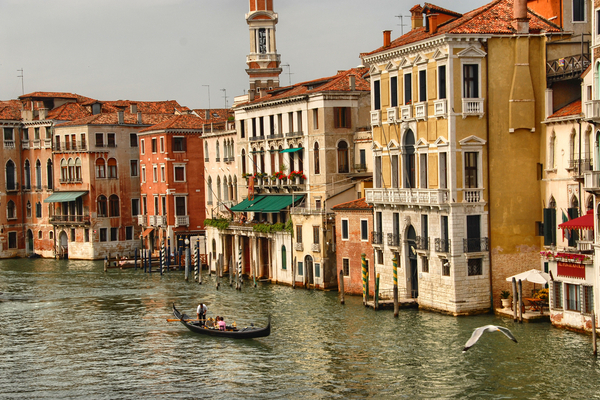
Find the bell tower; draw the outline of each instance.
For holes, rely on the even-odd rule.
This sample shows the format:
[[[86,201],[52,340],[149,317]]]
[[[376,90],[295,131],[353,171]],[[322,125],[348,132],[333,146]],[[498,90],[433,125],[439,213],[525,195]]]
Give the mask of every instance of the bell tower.
[[[250,6],[250,12],[245,16],[249,27],[250,51],[246,61],[248,67],[246,71],[249,76],[249,99],[260,98],[264,91],[279,87],[279,77],[282,71],[280,67],[281,60],[276,48],[276,42],[275,27],[278,21],[278,16],[273,10],[273,0],[249,0]]]

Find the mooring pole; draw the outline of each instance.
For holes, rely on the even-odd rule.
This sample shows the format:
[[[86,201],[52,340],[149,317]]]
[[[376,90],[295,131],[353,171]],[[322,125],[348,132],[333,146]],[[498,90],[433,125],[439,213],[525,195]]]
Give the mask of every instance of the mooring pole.
[[[167,268],[170,268],[171,258],[170,240],[170,237],[167,237],[167,258],[166,262]]]
[[[519,309],[519,322],[522,323],[523,321],[523,317],[522,315],[523,311],[523,307],[522,288],[522,280],[519,279],[518,284],[518,291],[519,301],[518,305]]]
[[[597,340],[596,325],[595,316],[595,312],[594,310],[591,316],[592,328],[592,337],[593,351],[593,355],[596,356],[597,356]]]
[[[242,269],[242,252],[241,247],[238,251],[238,290],[241,290],[243,282]]]
[[[513,317],[514,321],[517,321],[518,317],[517,318],[518,309],[517,311],[518,303],[518,299],[516,278],[512,277],[512,284],[513,304]]]
[[[377,273],[376,278],[375,297],[374,299],[375,309],[378,310],[379,302],[379,291],[380,275],[381,274]]]
[[[339,275],[339,284],[340,298],[340,302],[341,304],[345,304],[345,300],[344,281],[344,275],[343,270],[340,270]]]
[[[104,265],[104,272],[107,272],[108,266],[108,259],[106,255],[105,254]]]
[[[134,255],[134,269],[137,269],[138,257],[138,248],[135,248]]]
[[[367,295],[368,288],[367,283],[367,273],[366,258],[366,254],[362,252],[361,257],[362,274],[363,290],[363,305],[367,304],[368,293]]]
[[[397,268],[397,264],[398,260],[395,254],[392,260],[393,262],[393,291],[394,313],[394,317],[398,317],[399,315],[399,308],[398,289]]]
[[[190,244],[189,239],[186,238],[184,244],[185,244],[184,248],[185,260],[185,280],[188,281],[189,277],[190,268],[189,245]]]
[[[202,263],[200,257],[200,251],[199,238],[197,238],[196,247],[196,255],[198,271],[198,283],[201,284],[202,284]]]

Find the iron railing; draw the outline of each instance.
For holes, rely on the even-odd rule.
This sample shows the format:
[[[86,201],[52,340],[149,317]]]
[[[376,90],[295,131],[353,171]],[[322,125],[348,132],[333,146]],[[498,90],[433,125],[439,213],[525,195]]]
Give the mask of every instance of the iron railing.
[[[485,238],[471,238],[463,239],[463,249],[464,253],[481,252],[488,252],[488,237]]]
[[[383,243],[383,232],[372,231],[372,244],[382,245]]]
[[[416,249],[421,250],[429,250],[429,238],[427,237],[417,236],[415,240],[415,245]]]
[[[388,246],[391,246],[396,247],[400,245],[400,235],[398,234],[392,233],[388,233]]]
[[[449,253],[450,251],[451,241],[450,239],[436,238],[434,243],[435,247],[435,251],[439,253]]]

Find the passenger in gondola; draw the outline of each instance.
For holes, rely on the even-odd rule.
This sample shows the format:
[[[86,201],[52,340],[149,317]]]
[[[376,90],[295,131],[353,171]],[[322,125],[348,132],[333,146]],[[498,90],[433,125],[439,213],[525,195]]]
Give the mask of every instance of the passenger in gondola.
[[[218,323],[219,329],[219,330],[224,331],[226,330],[226,323],[224,321],[223,317],[220,317],[220,319]]]

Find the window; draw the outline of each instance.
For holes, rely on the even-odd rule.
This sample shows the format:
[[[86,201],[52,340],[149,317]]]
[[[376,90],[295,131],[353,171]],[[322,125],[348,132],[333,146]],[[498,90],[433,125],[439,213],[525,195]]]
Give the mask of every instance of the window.
[[[130,147],[138,147],[137,133],[130,133]]]
[[[40,160],[37,160],[36,163],[35,171],[36,179],[36,188],[37,190],[41,190],[42,188],[42,169]]]
[[[302,225],[297,225],[296,228],[296,242],[298,243],[302,243]]]
[[[426,154],[421,154],[420,157],[420,188],[427,188],[428,186],[428,155]]]
[[[297,265],[298,265],[298,275],[302,276],[303,274],[303,262],[301,262],[299,261]]]
[[[473,276],[482,275],[482,259],[480,258],[476,258],[474,259],[468,259],[468,276]]]
[[[138,199],[131,199],[131,209],[132,209],[131,213],[134,217],[140,214],[140,200]]]
[[[479,98],[479,87],[478,68],[478,64],[463,64],[463,98]]]
[[[82,180],[82,165],[81,160],[80,158],[76,158],[75,161],[75,179],[77,182],[81,182]]]
[[[380,90],[380,82],[379,80],[375,80],[374,82],[373,80],[373,110],[380,110],[381,108],[381,102],[380,95],[381,97]]]
[[[105,160],[102,158],[98,158],[96,161],[96,178],[105,178]],[[61,163],[61,170],[62,168],[62,161]],[[67,177],[63,177],[64,180]]]
[[[13,141],[14,143],[14,129],[12,128],[5,128],[3,129],[4,137],[4,141]],[[24,140],[27,141],[28,139],[28,130],[26,129],[25,128],[23,132],[24,134]]]
[[[419,80],[419,102],[423,102],[427,101],[427,71],[425,70],[420,70],[418,74]]]
[[[55,232],[51,231],[49,233],[49,239],[52,240],[54,239],[54,233]]]
[[[362,220],[360,221],[361,227],[361,241],[368,241],[368,220]]]
[[[31,188],[31,182],[30,165],[29,160],[25,160],[24,167],[24,178],[23,189],[28,190]]]
[[[320,174],[320,163],[319,146],[318,142],[315,142],[314,145],[314,154],[313,152],[314,160],[314,173],[316,174]]]
[[[346,141],[343,140],[338,143],[337,149],[338,161],[338,173],[349,173],[349,163],[348,156],[349,154],[348,149],[348,145]]]
[[[118,177],[117,172],[117,162],[115,158],[111,158],[109,159],[108,160],[108,178],[111,179],[115,179]]]
[[[343,258],[342,261],[342,266],[343,276],[349,277],[349,259],[347,258]]]
[[[351,128],[351,113],[349,107],[334,107],[334,128]]]
[[[438,67],[438,99],[446,99],[447,95],[446,93],[447,89],[446,78],[446,65],[442,65]]]
[[[287,261],[286,248],[284,244],[281,249],[282,265],[282,269],[285,270],[287,269]]]
[[[48,190],[53,190],[53,164],[51,159],[48,159],[47,162],[47,182]]]
[[[10,219],[15,219],[17,218],[16,211],[15,203],[11,200],[9,200],[7,204],[7,218]]]
[[[317,210],[321,210],[322,206],[322,202],[321,198],[315,198],[315,209]]]
[[[404,74],[404,104],[407,105],[412,103],[412,75],[413,74],[409,73],[408,74]]]
[[[209,176],[207,183],[207,191],[206,196],[207,200],[207,204],[212,205],[213,203],[213,195],[212,182],[212,178]]]
[[[148,214],[147,213],[147,200],[146,196],[143,196],[142,199],[142,210],[141,210],[144,215]]]
[[[391,107],[397,107],[398,105],[398,80],[397,76],[394,76],[390,78],[390,103]]]
[[[157,139],[152,137],[151,142],[152,153],[157,153]]]
[[[399,158],[398,154],[395,154],[391,156],[391,184],[392,188],[399,188]]]
[[[186,180],[185,173],[185,166],[183,165],[175,165],[174,168],[174,181],[179,182],[183,182]]]
[[[130,173],[131,177],[137,177],[139,174],[138,164],[138,160],[130,160]]]
[[[477,164],[478,156],[478,152],[465,152],[465,188],[478,188],[478,162]]]
[[[447,189],[447,154],[444,152],[438,154],[439,159],[440,189]]]
[[[40,231],[38,231],[38,239],[42,239],[43,237],[43,233],[40,229]]]
[[[70,240],[71,242],[75,242],[76,240],[76,232],[74,228],[71,228],[70,231]]]
[[[140,152],[143,156],[145,153],[145,141],[146,140],[142,139],[140,141]]]
[[[164,137],[160,137],[160,152],[163,153],[165,152],[164,139]]]
[[[27,218],[31,218],[32,214],[31,206],[31,202],[29,200],[26,205],[26,216]]]
[[[36,218],[42,218],[42,206],[40,202],[37,202],[36,205]]]
[[[348,240],[349,238],[349,223],[348,219],[342,219],[342,223],[341,236],[342,240]]]
[[[573,0],[573,22],[585,22],[586,18],[585,17],[585,1],[583,0]]]
[[[447,259],[443,259],[441,260],[442,264],[442,276],[450,276],[450,265]]]
[[[181,152],[186,151],[186,138],[184,137],[173,137],[173,151],[177,152]]]
[[[112,217],[118,217],[120,214],[119,201],[119,197],[114,194],[109,197],[109,216]]]
[[[16,249],[17,247],[17,232],[9,232],[8,235],[8,247],[11,249]]]
[[[220,147],[218,139],[216,142],[216,153],[215,158],[216,156],[216,161],[219,162],[220,160]]]
[[[107,147],[111,147],[112,148],[116,147],[116,138],[115,133],[108,133],[107,136]]]
[[[565,288],[566,300],[566,309],[570,311],[581,311],[580,296],[580,290],[581,286],[576,284],[571,284],[567,283]]]
[[[597,10],[596,13],[596,35],[600,35],[600,10]]]
[[[186,204],[186,198],[181,196],[177,196],[179,197],[175,197],[175,215],[178,216],[185,216],[187,215]]]
[[[167,215],[167,209],[166,198],[165,196],[161,196],[162,206],[162,215],[165,216]]]
[[[104,147],[104,134],[102,133],[96,133],[95,138],[96,136],[96,147]]]
[[[146,170],[145,166],[142,166],[141,171],[142,175],[141,173],[141,179],[142,183],[145,183],[146,181]]]
[[[156,194],[154,197],[154,215],[160,215],[159,208],[159,198]]]
[[[166,166],[162,165],[161,164],[160,169],[161,182],[165,182],[165,167]]]
[[[582,286],[583,296],[582,313],[588,314],[592,313],[594,309],[593,304],[593,286],[584,286],[586,285]]]
[[[99,238],[100,242],[107,242],[107,228],[100,228],[99,231]]]
[[[377,155],[376,157],[375,155],[375,163],[374,172],[375,188],[381,188],[382,186],[382,160],[381,156]]]
[[[424,256],[421,257],[422,272],[427,273],[429,273],[429,266],[428,257]]]
[[[314,266],[314,270],[315,278],[320,278],[320,270],[321,264],[319,263],[315,263]]]
[[[318,109],[314,109],[312,110],[313,124],[313,130],[317,130],[319,127],[318,113]]]
[[[317,244],[317,246],[320,242],[320,233],[319,231],[320,227],[318,226],[313,226],[313,244]]]
[[[89,229],[84,229],[84,242],[89,242],[90,240]]]
[[[100,195],[97,200],[97,209],[98,217],[105,217],[108,215],[107,212],[107,200],[106,196],[102,195]]]
[[[126,236],[125,240],[130,241],[130,240],[134,240],[133,233],[133,226],[128,226],[125,228]]]
[[[111,227],[110,230],[110,241],[118,241],[118,227]]]
[[[153,165],[153,182],[158,182],[158,169],[156,165]]]
[[[302,120],[302,111],[297,111],[297,132],[301,132],[303,131]]]

